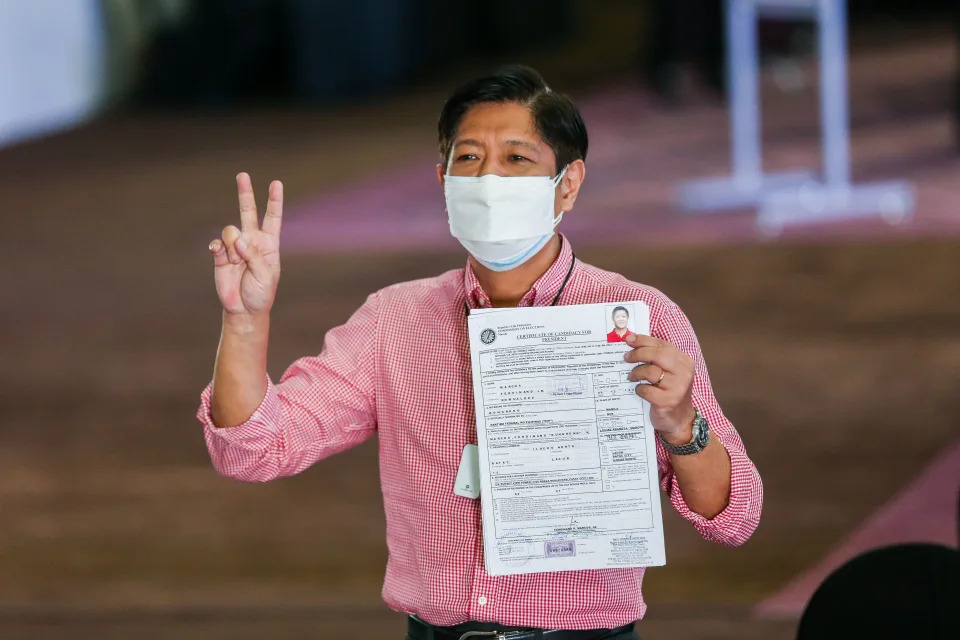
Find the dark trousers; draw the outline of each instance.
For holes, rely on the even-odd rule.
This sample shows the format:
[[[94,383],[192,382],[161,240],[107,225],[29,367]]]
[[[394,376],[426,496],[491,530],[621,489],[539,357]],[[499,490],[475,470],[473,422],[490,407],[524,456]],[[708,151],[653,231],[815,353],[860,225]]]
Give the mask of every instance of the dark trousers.
[[[602,640],[641,640],[640,636],[633,631],[611,636],[603,636]],[[408,634],[405,636],[405,640],[425,640],[425,638],[417,637]],[[598,640],[601,640],[599,637]]]
[[[598,634],[591,640],[641,640],[635,629],[635,630],[612,634]],[[405,636],[405,640],[436,640],[427,636],[421,629],[414,630],[412,626],[409,633]],[[481,640],[481,637],[474,640]]]
[[[641,640],[640,636],[634,631],[612,636],[604,636],[601,640]],[[410,635],[406,635],[404,640],[425,640],[424,638],[416,637]]]

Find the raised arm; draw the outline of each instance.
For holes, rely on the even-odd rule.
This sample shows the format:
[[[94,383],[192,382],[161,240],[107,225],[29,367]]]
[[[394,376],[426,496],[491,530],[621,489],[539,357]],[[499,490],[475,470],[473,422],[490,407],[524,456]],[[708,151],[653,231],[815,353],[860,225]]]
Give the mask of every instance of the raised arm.
[[[223,325],[212,383],[203,391],[197,417],[204,426],[204,436],[214,466],[221,474],[242,481],[261,482],[298,473],[316,461],[358,444],[376,431],[375,389],[377,376],[378,322],[379,295],[373,294],[346,323],[327,332],[320,355],[301,358],[291,365],[276,385],[270,380],[266,368],[270,312],[280,276],[279,239],[283,194],[280,182],[273,182],[262,227],[259,223],[249,176],[241,173],[237,178],[242,228],[226,227],[221,237],[209,245],[215,259],[215,284],[223,309]]]
[[[220,428],[236,426],[247,421],[263,400],[267,386],[266,366],[271,308],[274,302],[280,275],[279,237],[282,217],[283,187],[282,182],[274,181],[270,186],[268,203],[262,227],[259,223],[255,199],[249,175],[241,172],[237,177],[241,230],[231,224],[222,231],[222,238],[209,243],[215,262],[214,272],[216,288],[223,310],[222,331],[214,369],[211,404],[212,421]]]

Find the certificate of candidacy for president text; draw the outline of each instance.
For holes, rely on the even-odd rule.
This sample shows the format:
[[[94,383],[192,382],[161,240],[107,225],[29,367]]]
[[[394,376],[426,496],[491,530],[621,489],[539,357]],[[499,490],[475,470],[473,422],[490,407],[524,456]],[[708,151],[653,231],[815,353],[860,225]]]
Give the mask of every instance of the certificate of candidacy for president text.
[[[623,360],[628,344],[607,341],[612,311],[621,307],[629,310],[630,331],[649,335],[649,307],[639,300],[620,303],[472,310],[468,319],[476,412],[485,566],[490,576],[571,570],[659,566],[665,564],[665,557],[654,430],[650,424],[649,404],[635,393],[637,383],[627,380],[634,365]]]

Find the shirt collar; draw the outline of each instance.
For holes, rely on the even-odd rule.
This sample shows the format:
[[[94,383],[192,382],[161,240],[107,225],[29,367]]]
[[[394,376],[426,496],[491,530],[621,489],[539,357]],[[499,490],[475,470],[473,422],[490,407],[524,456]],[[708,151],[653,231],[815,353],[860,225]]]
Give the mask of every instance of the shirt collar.
[[[523,307],[532,306],[546,306],[551,304],[563,286],[571,269],[574,257],[571,245],[563,234],[559,234],[561,241],[561,252],[549,269],[532,285],[530,289],[520,300],[519,306]],[[492,306],[489,298],[482,288],[468,259],[464,277],[464,289],[466,293],[466,301],[469,309],[486,308]]]

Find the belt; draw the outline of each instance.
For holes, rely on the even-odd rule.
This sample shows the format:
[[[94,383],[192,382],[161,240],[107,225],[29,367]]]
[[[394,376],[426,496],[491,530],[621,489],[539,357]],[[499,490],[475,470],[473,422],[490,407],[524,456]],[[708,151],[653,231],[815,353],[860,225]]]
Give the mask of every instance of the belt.
[[[413,616],[408,617],[408,635],[416,640],[482,640],[486,638],[492,640],[599,640],[603,638],[611,638],[633,630],[633,623],[614,629],[580,630],[542,629],[504,626],[493,623],[469,622],[454,626],[446,627],[434,626]]]

